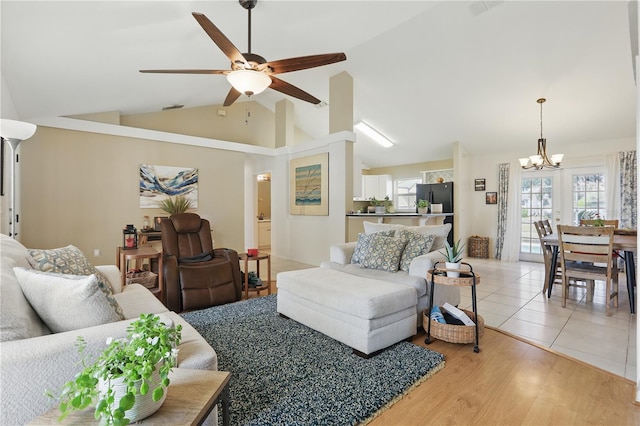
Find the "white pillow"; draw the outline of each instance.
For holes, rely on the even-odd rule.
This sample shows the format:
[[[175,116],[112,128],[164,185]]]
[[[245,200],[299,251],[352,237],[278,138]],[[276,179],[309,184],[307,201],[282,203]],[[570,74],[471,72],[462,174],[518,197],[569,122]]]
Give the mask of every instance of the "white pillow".
[[[40,272],[27,268],[17,267],[13,269],[24,295],[38,315],[51,331],[55,333],[78,329],[121,320],[119,316],[99,286],[95,275],[83,276]]]
[[[406,227],[400,224],[392,224],[372,222],[365,221],[363,222],[365,233],[368,234],[375,233],[383,231],[395,231],[395,236],[397,237],[400,231]]]
[[[439,250],[445,246],[444,243],[448,235],[451,230],[452,225],[449,223],[445,224],[439,225],[409,226],[404,227],[405,230],[411,232],[423,235],[435,235],[435,239],[431,248],[431,251]]]

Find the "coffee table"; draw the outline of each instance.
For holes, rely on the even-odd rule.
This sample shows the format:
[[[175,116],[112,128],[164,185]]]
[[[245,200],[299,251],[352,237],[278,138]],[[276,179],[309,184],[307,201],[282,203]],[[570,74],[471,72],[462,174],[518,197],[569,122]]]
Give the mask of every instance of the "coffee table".
[[[174,368],[170,374],[171,383],[164,403],[156,413],[136,423],[141,424],[174,426],[183,425],[201,425],[219,401],[222,402],[222,425],[229,426],[229,401],[228,384],[231,373],[222,371],[199,370],[193,369]],[[98,424],[94,417],[94,407],[79,411],[75,411],[68,415],[62,425],[79,425]],[[61,425],[57,420],[60,414],[59,409],[55,407],[30,422],[29,425]]]

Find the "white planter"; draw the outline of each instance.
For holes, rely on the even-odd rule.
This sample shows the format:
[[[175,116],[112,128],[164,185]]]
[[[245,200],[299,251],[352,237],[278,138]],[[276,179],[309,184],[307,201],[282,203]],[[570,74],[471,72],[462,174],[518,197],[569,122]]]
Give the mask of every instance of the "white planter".
[[[446,266],[446,269],[460,269],[461,263],[459,262],[455,263],[445,262]],[[447,275],[448,277],[457,278],[461,275],[459,272],[451,271],[447,271]]]
[[[384,214],[386,210],[385,206],[375,206],[375,213],[378,214]]]
[[[159,374],[159,365],[156,365],[156,369],[153,371],[149,385],[149,392],[145,395],[136,394],[135,398],[135,402],[133,407],[125,412],[125,417],[133,423],[143,419],[155,413],[162,405],[166,399],[167,389],[165,389],[162,398],[157,401],[153,401],[152,397],[153,391],[161,382],[161,378]],[[99,378],[98,389],[101,395],[105,393],[109,386],[114,390],[114,400],[113,407],[117,408],[121,399],[126,395],[127,387],[122,378],[110,379],[110,383]],[[135,386],[139,389],[141,382],[140,380]]]
[[[428,210],[428,207],[422,207],[424,208],[418,207],[418,214],[427,214]]]

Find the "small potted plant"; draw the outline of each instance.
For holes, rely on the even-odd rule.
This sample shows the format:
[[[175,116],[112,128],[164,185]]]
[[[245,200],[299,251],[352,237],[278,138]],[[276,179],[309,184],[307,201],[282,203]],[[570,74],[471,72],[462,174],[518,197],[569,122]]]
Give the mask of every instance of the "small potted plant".
[[[95,404],[95,419],[101,419],[101,424],[121,426],[143,419],[158,410],[166,397],[166,389],[170,382],[168,375],[177,361],[178,347],[181,339],[181,325],[169,326],[164,323],[159,316],[152,314],[142,314],[140,318],[131,323],[127,329],[128,334],[126,338],[119,339],[107,338],[107,347],[93,364],[88,364],[85,358],[86,341],[80,336],[77,343],[78,349],[82,357],[82,371],[77,374],[75,379],[65,384],[58,399],[61,415],[58,420],[62,421],[70,412],[84,409]],[[46,393],[51,397],[55,398],[50,391]]]
[[[174,197],[169,197],[165,199],[160,202],[159,207],[164,211],[170,214],[182,213],[186,212],[191,208],[192,204],[191,200],[190,200],[183,195],[179,195]]]
[[[445,256],[445,261],[446,269],[460,269],[460,264],[463,254],[464,244],[459,239],[452,247],[446,239],[445,242],[445,252],[439,252]],[[447,271],[447,276],[456,278],[459,277],[459,272],[451,271]]]
[[[387,195],[383,200],[379,200],[372,196],[369,200],[370,204],[375,207],[375,213],[380,214],[389,213],[392,206],[393,206],[393,202],[389,198]]]
[[[417,208],[419,214],[427,214],[429,203],[427,200],[419,199],[415,204]]]

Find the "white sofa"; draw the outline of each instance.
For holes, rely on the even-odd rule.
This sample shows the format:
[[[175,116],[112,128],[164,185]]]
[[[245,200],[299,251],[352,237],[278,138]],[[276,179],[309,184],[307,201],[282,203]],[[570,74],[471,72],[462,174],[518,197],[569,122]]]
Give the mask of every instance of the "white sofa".
[[[79,370],[80,357],[75,344],[78,336],[83,336],[88,344],[86,353],[94,358],[104,349],[107,337],[125,337],[127,325],[143,313],[155,313],[171,319],[174,323],[182,325],[182,341],[179,347],[178,366],[182,368],[217,370],[217,354],[197,331],[176,314],[168,311],[162,303],[143,286],[134,284],[121,288],[119,270],[114,265],[96,267],[107,277],[115,297],[122,310],[126,320],[52,334],[25,297],[13,269],[17,267],[31,268],[28,251],[23,245],[7,236],[0,233],[1,274],[0,279],[0,425],[24,424],[58,404],[44,394],[46,389],[55,394],[60,391],[64,383],[72,379]],[[217,423],[217,411],[208,418],[208,423]]]
[[[364,268],[351,262],[357,242],[352,242],[335,245],[330,248],[330,262],[322,262],[321,267],[334,269],[348,274],[397,283],[415,288],[418,300],[416,308],[417,320],[418,325],[422,324],[422,311],[428,308],[429,300],[429,286],[427,286],[427,279],[428,272],[438,260],[444,263],[444,257],[440,252],[444,247],[444,242],[451,229],[451,224],[416,226],[410,226],[369,222],[364,221],[365,234],[393,230],[397,235],[401,229],[425,235],[435,235],[436,237],[429,253],[416,257],[411,261],[408,272],[403,271],[389,272],[384,270]],[[454,306],[460,304],[460,292],[458,287],[435,285],[434,298],[434,305],[440,306],[447,302]]]
[[[436,251],[444,246],[444,240],[451,229],[451,224],[413,227],[365,222],[365,233],[387,232],[370,239],[369,249],[365,249],[367,238],[359,238],[360,256],[369,251],[363,258],[353,259],[357,243],[338,244],[330,248],[330,262],[324,262],[320,267],[279,273],[277,279],[277,312],[331,337],[353,348],[356,354],[367,357],[375,354],[387,347],[414,335],[422,321],[421,312],[428,307],[430,293],[426,277],[434,262],[444,257]],[[434,303],[458,305],[460,299],[459,288],[451,286],[435,286]],[[422,235],[409,237],[402,230]],[[394,271],[401,265],[409,271]],[[397,239],[392,237],[388,231],[398,235]],[[414,242],[411,246],[406,242],[412,238]],[[410,252],[405,259],[402,254],[406,251]]]

